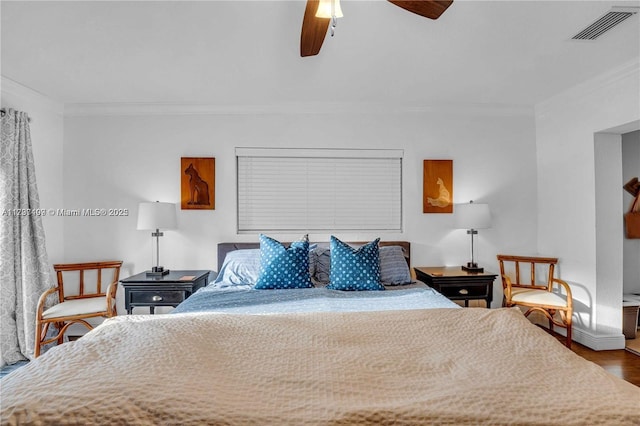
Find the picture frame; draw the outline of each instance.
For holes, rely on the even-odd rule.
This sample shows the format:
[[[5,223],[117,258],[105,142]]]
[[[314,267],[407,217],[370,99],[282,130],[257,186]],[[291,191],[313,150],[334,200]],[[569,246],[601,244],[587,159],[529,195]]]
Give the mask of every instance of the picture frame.
[[[423,213],[453,213],[453,160],[423,160]]]
[[[181,210],[215,210],[215,157],[181,157]]]

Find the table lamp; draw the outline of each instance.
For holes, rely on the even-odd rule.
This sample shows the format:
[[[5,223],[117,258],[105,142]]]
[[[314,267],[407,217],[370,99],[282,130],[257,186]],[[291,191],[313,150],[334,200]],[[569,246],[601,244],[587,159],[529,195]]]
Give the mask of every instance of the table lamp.
[[[143,202],[139,204],[137,230],[153,230],[152,237],[156,237],[156,265],[151,270],[146,272],[146,276],[154,276],[161,277],[169,273],[169,270],[159,265],[159,237],[164,235],[160,230],[177,229],[176,212],[175,204],[155,201],[157,202]]]
[[[474,258],[474,235],[478,234],[478,229],[485,229],[491,227],[491,217],[488,204],[475,203],[471,201],[467,204],[460,204],[455,206],[455,216],[456,228],[461,229],[467,229],[467,234],[471,235],[471,261],[461,267],[467,272],[478,273],[484,272],[484,268],[478,266]]]

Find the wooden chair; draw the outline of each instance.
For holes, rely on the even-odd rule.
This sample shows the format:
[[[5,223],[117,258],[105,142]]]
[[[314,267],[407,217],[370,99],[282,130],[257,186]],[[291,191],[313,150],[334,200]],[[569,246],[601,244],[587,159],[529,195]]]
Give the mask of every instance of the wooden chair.
[[[35,357],[39,356],[43,346],[56,340],[58,344],[63,343],[63,336],[67,329],[74,323],[82,324],[90,330],[93,328],[85,319],[95,317],[111,317],[116,315],[115,298],[122,261],[104,261],[102,262],[95,262],[53,265],[57,278],[57,286],[48,290],[42,294],[37,305],[36,320]],[[45,310],[45,303],[48,297],[55,292],[58,296],[58,303]],[[58,329],[57,335],[48,339],[46,337],[51,323]],[[110,269],[111,276],[104,279],[103,270],[108,274]],[[64,284],[64,277],[68,278],[67,289]],[[103,284],[106,280],[107,286],[106,291],[103,291]],[[74,288],[77,283],[77,289]]]
[[[499,262],[504,294],[503,306],[522,306],[528,308],[525,314],[527,316],[535,311],[541,312],[549,321],[549,331],[553,332],[554,325],[566,328],[566,346],[570,349],[572,340],[572,294],[569,285],[564,281],[554,277],[555,266],[558,262],[557,258],[519,256],[508,255],[496,255]],[[528,270],[530,276],[528,281],[521,275],[521,267]],[[561,291],[557,292],[552,291],[556,283]],[[540,278],[535,277],[538,271],[542,271]],[[561,294],[564,288],[564,295]]]

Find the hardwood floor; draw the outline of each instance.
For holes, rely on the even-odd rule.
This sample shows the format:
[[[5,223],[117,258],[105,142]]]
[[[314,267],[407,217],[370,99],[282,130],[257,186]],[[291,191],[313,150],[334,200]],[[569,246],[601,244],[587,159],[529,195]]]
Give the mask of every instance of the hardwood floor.
[[[575,353],[592,362],[599,365],[612,374],[640,387],[640,356],[634,354],[628,351],[624,350],[594,351],[573,341],[572,349]]]
[[[600,366],[612,375],[619,377],[639,387],[640,387],[640,356],[624,349],[618,350],[595,351],[574,341],[571,348],[573,352],[594,363]],[[558,341],[564,345],[566,337],[554,332],[552,334]],[[538,325],[541,328],[548,332],[550,331],[545,327]]]
[[[624,349],[618,350],[595,351],[574,341],[571,348],[573,352],[594,363],[600,366],[612,375],[619,377],[639,387],[640,387],[640,356]],[[565,337],[556,333],[552,333],[563,345],[565,341]],[[550,331],[544,327],[540,327],[548,332]]]

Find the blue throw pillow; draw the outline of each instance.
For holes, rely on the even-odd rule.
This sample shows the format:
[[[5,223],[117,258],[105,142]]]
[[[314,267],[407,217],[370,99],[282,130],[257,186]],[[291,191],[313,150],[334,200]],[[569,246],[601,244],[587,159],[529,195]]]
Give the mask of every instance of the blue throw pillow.
[[[265,235],[261,234],[260,239],[261,263],[261,271],[254,289],[279,289],[308,288],[313,287],[310,279],[309,268],[309,243],[306,235],[299,241],[294,242],[286,249],[280,242]]]
[[[365,245],[355,249],[331,235],[330,246],[331,267],[330,274],[330,283],[327,288],[335,290],[384,290],[384,286],[380,284],[380,276],[379,253],[378,244],[379,238]]]

